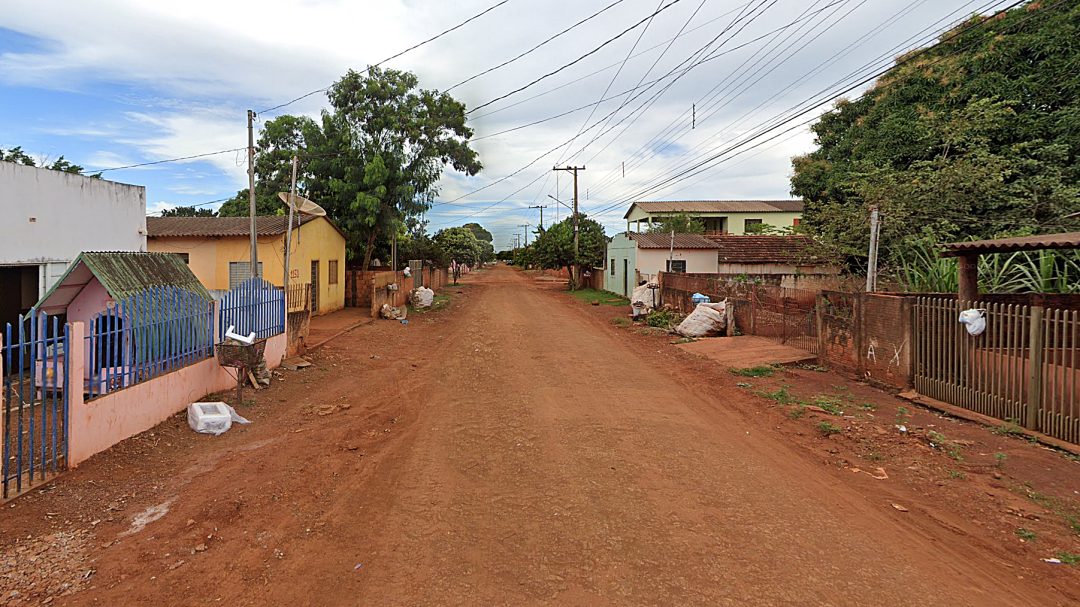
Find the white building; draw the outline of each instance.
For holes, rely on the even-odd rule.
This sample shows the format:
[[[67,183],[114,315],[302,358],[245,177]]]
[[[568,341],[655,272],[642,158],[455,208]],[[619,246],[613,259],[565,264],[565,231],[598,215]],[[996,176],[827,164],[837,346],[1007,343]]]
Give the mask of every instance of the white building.
[[[627,232],[613,236],[607,247],[608,262],[605,274],[605,289],[629,297],[640,282],[656,276],[662,271],[684,273],[700,273],[715,274],[718,270],[718,244],[702,236],[693,234],[650,234]]]
[[[145,188],[58,171],[0,161],[0,300],[0,327],[17,320],[18,314],[27,312],[63,275],[70,263],[83,251],[146,251],[146,205]]]

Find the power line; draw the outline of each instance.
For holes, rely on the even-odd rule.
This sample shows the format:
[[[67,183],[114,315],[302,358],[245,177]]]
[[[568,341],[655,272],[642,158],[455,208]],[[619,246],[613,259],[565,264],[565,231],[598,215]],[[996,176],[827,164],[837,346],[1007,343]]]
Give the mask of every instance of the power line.
[[[552,71],[545,74],[522,86],[488,101],[466,112],[468,114],[527,89],[544,80],[576,64],[599,51],[606,46],[615,41],[636,28],[652,19],[656,15],[682,0],[672,0],[670,2],[615,36],[607,40],[597,47],[572,61]]]
[[[93,171],[89,171],[98,174],[108,171],[120,170],[160,164],[165,163],[182,161],[222,154],[246,150],[248,147],[240,147],[231,149],[205,153],[201,154],[183,157],[167,159],[149,162],[109,168]]]
[[[501,1],[479,13],[469,18],[455,26],[410,47],[398,53],[360,71],[359,73],[365,73],[371,69],[371,67],[376,67],[399,57],[407,53],[446,35],[481,17],[486,14],[511,1],[512,0],[501,0]],[[327,91],[330,86],[307,93],[287,102],[261,111],[259,114],[264,114],[279,109],[316,94]]]

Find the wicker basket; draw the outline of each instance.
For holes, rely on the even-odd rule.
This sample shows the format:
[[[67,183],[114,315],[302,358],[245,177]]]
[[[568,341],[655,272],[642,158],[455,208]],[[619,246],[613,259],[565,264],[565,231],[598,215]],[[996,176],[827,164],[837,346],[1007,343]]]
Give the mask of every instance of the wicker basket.
[[[219,343],[215,345],[217,360],[221,366],[234,367],[244,367],[250,369],[257,368],[263,359],[266,343],[266,339],[256,341],[250,345],[246,345],[235,343]]]

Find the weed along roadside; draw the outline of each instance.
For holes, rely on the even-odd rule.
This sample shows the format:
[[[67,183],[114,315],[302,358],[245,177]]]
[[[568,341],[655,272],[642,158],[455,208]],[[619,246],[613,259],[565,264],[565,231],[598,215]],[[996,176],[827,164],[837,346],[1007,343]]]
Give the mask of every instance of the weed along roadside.
[[[643,322],[631,322],[628,309],[611,310],[583,307],[578,309],[615,331],[627,349],[664,353],[666,362],[695,377],[694,384],[700,392],[726,394],[738,391],[746,397],[727,401],[741,403],[731,411],[753,433],[768,433],[795,447],[796,456],[832,472],[832,481],[853,488],[872,502],[891,508],[897,491],[904,494],[903,512],[918,517],[918,526],[930,525],[981,538],[991,545],[996,558],[1009,558],[1016,579],[1076,580],[1075,566],[1080,555],[1080,456],[1038,443],[1013,422],[988,426],[944,414],[863,382],[826,371],[810,358],[797,362],[760,362],[740,347],[730,358],[706,357],[678,346],[733,338],[686,339],[669,330],[681,318],[676,314],[655,314]]]

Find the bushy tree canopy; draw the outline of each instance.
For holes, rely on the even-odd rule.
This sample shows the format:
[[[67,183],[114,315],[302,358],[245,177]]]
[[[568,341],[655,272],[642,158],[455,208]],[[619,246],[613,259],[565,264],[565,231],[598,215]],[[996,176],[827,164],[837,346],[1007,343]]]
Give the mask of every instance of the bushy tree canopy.
[[[975,17],[942,36],[950,41],[904,58],[860,99],[840,102],[812,127],[819,149],[793,160],[792,193],[803,198],[806,204],[802,227],[851,256],[865,256],[869,237],[868,206],[875,203],[881,208],[883,258],[896,258],[917,241],[939,242],[1073,230],[1079,225],[1062,217],[1080,209],[1080,70],[1075,69],[1080,58],[1080,3],[1033,3],[989,18]]]
[[[567,268],[569,272],[575,264],[589,268],[603,266],[606,243],[603,226],[579,212],[578,216],[579,236],[579,252],[575,259],[574,250],[573,216],[539,231],[536,240],[531,246],[537,264],[544,269],[552,269]]]
[[[472,231],[464,227],[454,227],[441,230],[436,233],[433,239],[436,253],[442,263],[452,267],[454,284],[456,284],[461,272],[460,265],[476,266],[479,262],[480,254],[480,246]]]
[[[0,148],[0,161],[10,162],[35,167],[39,166],[38,161],[23,151],[20,145],[6,150]],[[76,174],[82,174],[84,170],[83,166],[76,165],[68,161],[62,155],[51,163],[46,159],[40,163],[41,168]],[[87,176],[95,178],[100,178],[100,173]]]
[[[218,216],[216,212],[211,209],[204,207],[184,206],[180,206],[172,209],[166,209],[161,212],[161,217],[214,217]]]
[[[703,234],[705,230],[705,224],[700,219],[684,212],[662,216],[658,223],[654,221],[648,229],[648,233],[652,234],[661,233],[669,233],[673,232],[678,233]]]

